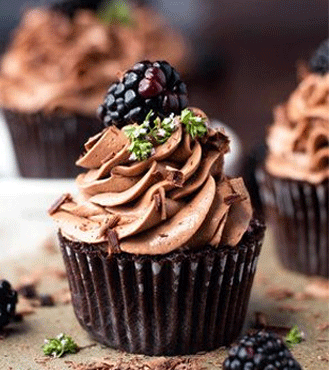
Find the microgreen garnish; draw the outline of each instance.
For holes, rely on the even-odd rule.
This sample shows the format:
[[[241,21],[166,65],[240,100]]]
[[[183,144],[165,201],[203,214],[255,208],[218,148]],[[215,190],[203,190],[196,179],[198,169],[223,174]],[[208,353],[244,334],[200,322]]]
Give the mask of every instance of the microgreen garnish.
[[[71,337],[66,335],[66,334],[61,333],[55,338],[45,339],[45,343],[42,347],[44,354],[47,355],[55,357],[60,357],[67,353],[75,354],[78,350],[78,346]]]
[[[292,347],[296,344],[297,344],[301,343],[304,338],[303,333],[304,332],[301,332],[297,326],[298,325],[296,325],[292,327],[292,328],[288,333],[285,338],[285,340],[286,344],[290,347]]]
[[[131,143],[128,150],[132,153],[130,159],[135,160],[141,161],[147,159],[151,155],[154,150],[154,142],[161,144],[166,142],[176,128],[177,127],[174,122],[174,116],[172,115],[162,120],[158,117],[154,118],[154,114],[152,110],[147,114],[145,119],[141,125],[129,125],[124,127],[123,129],[126,135],[130,139]]]
[[[117,23],[127,25],[133,24],[131,13],[131,8],[128,3],[124,0],[114,0],[109,2],[104,2],[104,6],[101,7],[99,12],[98,12],[100,19],[107,23]]]
[[[206,118],[204,117],[196,116],[192,111],[187,108],[181,112],[181,122],[185,125],[186,131],[190,134],[193,139],[197,137],[201,137],[205,135],[207,132],[207,127],[205,123]]]
[[[145,160],[152,154],[153,144],[150,142],[146,140],[134,140],[130,146],[128,150],[132,153],[130,157],[131,160],[137,160],[141,161]]]
[[[131,144],[128,149],[131,153],[130,160],[137,160],[141,161],[146,159],[151,155],[154,150],[154,144],[162,144],[167,141],[176,129],[179,123],[179,120],[175,120],[174,113],[162,120],[158,117],[156,117],[152,110],[147,115],[141,126],[136,124],[126,126],[122,129],[131,142]],[[187,132],[191,135],[194,140],[197,137],[201,137],[207,133],[207,127],[205,123],[205,118],[197,116],[191,111],[187,109],[184,109],[181,114],[180,120],[185,126]]]

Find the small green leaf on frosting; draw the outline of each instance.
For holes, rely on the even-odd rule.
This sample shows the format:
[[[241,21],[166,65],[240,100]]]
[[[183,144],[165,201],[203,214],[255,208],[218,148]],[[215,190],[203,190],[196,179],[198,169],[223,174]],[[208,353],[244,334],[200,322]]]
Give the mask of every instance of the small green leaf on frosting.
[[[77,352],[79,348],[78,347],[78,346],[71,337],[66,335],[66,334],[61,333],[63,334],[59,334],[56,338],[45,339],[45,343],[42,347],[44,354],[47,355],[55,357],[61,357],[65,354],[69,353],[73,354]]]
[[[286,344],[290,347],[293,347],[293,345],[301,343],[304,338],[303,339],[303,334],[296,325],[288,332],[288,333],[285,339]]]
[[[124,0],[114,0],[109,2],[104,2],[104,7],[103,5],[98,13],[100,19],[107,23],[118,23],[126,25],[129,25],[133,23],[131,13],[131,8],[128,3]]]
[[[171,136],[179,124],[179,119],[175,119],[173,112],[169,117],[165,117],[162,121],[159,117],[155,117],[154,112],[151,110],[147,115],[145,119],[141,125],[134,124],[123,127],[123,131],[129,139],[131,143],[128,150],[132,153],[130,159],[142,161],[148,158],[154,150],[154,145],[165,143]],[[181,113],[180,121],[184,124],[187,132],[191,135],[194,140],[197,137],[201,137],[207,133],[207,127],[205,123],[205,117],[196,116],[193,112],[185,108]]]
[[[175,130],[176,130],[177,126],[174,121],[174,116],[172,113],[170,116],[165,118],[161,121],[159,117],[154,121],[155,125],[154,129],[152,131],[152,135],[156,140],[157,142],[161,144],[167,141]]]
[[[181,112],[181,122],[185,125],[186,131],[190,134],[193,139],[204,136],[207,132],[207,127],[205,123],[206,119],[205,117],[201,117],[196,115],[190,110],[187,108]]]
[[[129,151],[132,153],[130,159],[133,160],[137,160],[142,161],[147,159],[152,153],[153,148],[153,144],[150,142],[146,140],[134,140],[130,146],[129,147]]]

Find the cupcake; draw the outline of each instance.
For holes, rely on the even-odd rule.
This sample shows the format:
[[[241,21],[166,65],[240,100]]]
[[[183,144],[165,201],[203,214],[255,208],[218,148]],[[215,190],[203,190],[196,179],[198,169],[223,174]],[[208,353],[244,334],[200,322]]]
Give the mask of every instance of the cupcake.
[[[166,54],[172,63],[184,68],[184,59],[188,53],[186,45],[181,36],[171,29],[163,19],[147,8],[137,8],[132,11],[130,20],[113,18],[109,12],[102,18],[104,12],[98,13],[84,9],[74,9],[57,6],[53,8],[36,8],[25,13],[9,47],[1,62],[0,71],[0,103],[11,133],[21,174],[27,177],[74,177],[79,173],[74,163],[81,151],[86,140],[101,130],[102,126],[95,114],[97,108],[104,98],[108,86],[115,81],[120,70],[126,69],[138,60],[149,58],[163,58]]]
[[[273,229],[278,255],[286,268],[308,275],[320,275],[328,278],[329,273],[328,206],[329,150],[328,140],[329,130],[329,75],[328,71],[329,45],[327,40],[322,44],[310,63],[310,71],[292,94],[286,103],[276,108],[274,115],[274,123],[269,129],[267,139],[268,150],[263,167],[258,171],[257,178],[259,183],[262,200],[267,218]]]
[[[129,352],[156,355],[190,354],[227,345],[237,338],[243,326],[256,267],[264,233],[264,225],[254,218],[249,195],[241,178],[229,178],[223,172],[224,155],[229,151],[229,140],[223,131],[211,128],[207,116],[199,109],[187,108],[186,87],[175,70],[166,62],[140,62],[125,73],[121,81],[111,87],[99,112],[107,127],[85,143],[85,151],[76,163],[87,170],[76,178],[80,194],[75,197],[65,193],[51,208],[49,213],[59,226],[59,239],[69,281],[75,314],[82,327],[98,341],[111,347]],[[132,97],[126,105],[118,110],[120,95]]]

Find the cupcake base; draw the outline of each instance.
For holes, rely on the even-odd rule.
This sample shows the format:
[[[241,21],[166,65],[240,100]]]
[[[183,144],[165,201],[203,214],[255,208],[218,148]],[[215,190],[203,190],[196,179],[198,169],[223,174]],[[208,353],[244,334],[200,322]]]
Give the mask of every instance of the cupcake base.
[[[276,243],[277,255],[285,268],[308,275],[317,275],[329,278],[329,240],[328,225],[329,203],[328,191],[329,187],[329,181],[316,185],[301,181],[277,178],[267,173],[262,167],[257,170],[257,179],[260,186],[260,190],[267,220],[274,230],[274,235]]]
[[[99,247],[71,241],[59,234],[60,243],[67,271],[75,314],[84,329],[100,342],[111,347],[129,352],[150,355],[166,355],[189,354],[212,349],[229,344],[235,340],[241,331],[245,318],[253,280],[264,233],[264,225],[254,220],[250,227],[237,247],[221,247],[216,250],[208,247],[198,251],[182,251],[160,256],[140,256],[123,253],[109,256],[101,252]]]
[[[73,178],[80,172],[75,163],[83,150],[83,146],[87,139],[103,129],[103,125],[96,117],[78,116],[45,115],[41,112],[33,114],[22,113],[9,110],[3,110],[12,138],[20,172],[23,177],[38,178]]]

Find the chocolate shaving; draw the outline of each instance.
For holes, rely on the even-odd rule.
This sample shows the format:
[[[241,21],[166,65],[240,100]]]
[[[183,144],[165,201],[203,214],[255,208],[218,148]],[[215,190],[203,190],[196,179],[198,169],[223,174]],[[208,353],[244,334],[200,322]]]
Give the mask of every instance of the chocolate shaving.
[[[164,358],[159,358],[145,362],[144,362],[137,358],[127,362],[120,360],[114,362],[110,359],[105,358],[95,362],[87,364],[81,363],[76,363],[72,361],[64,361],[71,369],[76,370],[205,370],[205,368],[200,366],[200,361],[196,359],[186,358],[172,358],[168,359]]]
[[[240,200],[241,196],[238,194],[232,194],[232,195],[225,197],[224,200],[225,204],[230,205],[231,205],[237,201]]]
[[[313,299],[312,295],[309,294],[305,292],[297,292],[296,294],[295,292],[294,298],[298,301],[302,301],[309,300]]]
[[[108,252],[111,256],[112,253],[120,253],[121,251],[119,245],[119,240],[117,235],[115,231],[109,228],[107,231],[108,247]]]
[[[317,326],[317,330],[323,331],[329,328],[329,322],[324,322]]]
[[[67,304],[71,303],[71,294],[69,288],[64,288],[59,290],[50,296],[52,297],[55,303]]]
[[[282,300],[293,297],[294,296],[294,292],[291,290],[287,288],[281,287],[272,287],[268,289],[267,288],[266,295],[269,297],[275,300]]]
[[[167,180],[171,182],[177,187],[182,187],[185,181],[185,177],[182,171],[181,171],[169,166],[167,166],[166,169],[168,170],[167,179]]]
[[[264,329],[268,331],[271,331],[283,337],[288,334],[288,333],[291,329],[291,327],[284,326],[268,325],[268,323],[267,316],[262,312],[255,312],[255,324],[254,328],[257,329]]]
[[[259,329],[267,327],[268,323],[266,314],[265,314],[262,312],[255,312],[255,328]]]
[[[306,311],[307,309],[306,307],[302,306],[298,306],[290,304],[283,304],[278,307],[279,311],[297,312]]]
[[[35,358],[34,360],[37,364],[44,365],[45,365],[54,358],[47,356],[49,357],[45,357]]]
[[[325,299],[329,298],[329,281],[328,281],[324,279],[318,279],[313,281],[313,282],[306,286],[305,291],[306,293],[315,298]]]
[[[28,299],[32,299],[37,297],[37,294],[35,284],[25,284],[16,288],[16,289],[18,293],[19,294]]]
[[[120,219],[120,216],[118,215],[112,215],[112,217],[108,218],[105,222],[105,224],[101,227],[100,232],[101,236],[104,235],[106,235],[108,232],[108,230],[114,228],[118,223]]]
[[[72,196],[70,194],[66,193],[67,194],[64,194],[52,205],[48,211],[48,213],[50,216],[57,212],[61,205],[68,201],[70,201],[72,200]]]
[[[59,251],[55,242],[53,238],[54,237],[49,237],[43,242],[42,249],[46,251],[49,254],[57,254]]]
[[[161,207],[161,196],[158,191],[157,194],[156,192],[153,196],[154,201],[155,199],[155,204],[157,211],[159,211]]]

